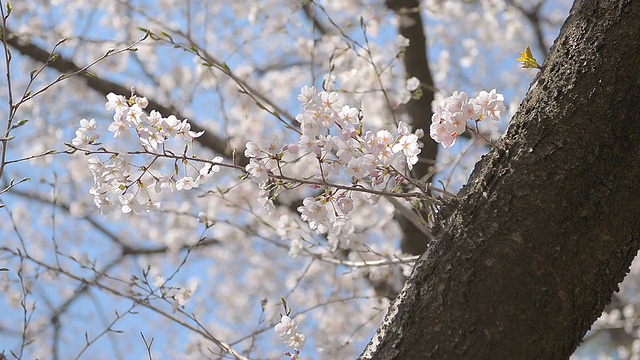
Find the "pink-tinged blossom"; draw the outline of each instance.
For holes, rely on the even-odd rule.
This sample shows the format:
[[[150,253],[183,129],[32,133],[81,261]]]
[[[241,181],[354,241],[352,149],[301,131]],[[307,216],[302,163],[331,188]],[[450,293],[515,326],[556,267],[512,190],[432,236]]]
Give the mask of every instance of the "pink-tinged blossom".
[[[223,158],[220,156],[215,156],[211,161],[211,163],[207,163],[199,172],[200,175],[208,177],[220,171],[220,166],[217,164],[223,162]]]
[[[457,136],[463,133],[466,129],[466,119],[460,118],[453,118],[446,122],[445,123],[445,124],[449,132],[453,133]]]
[[[287,152],[294,155],[298,153],[300,148],[298,143],[291,143],[286,145],[285,145],[283,149]]]
[[[500,117],[506,110],[503,101],[505,98],[494,89],[491,92],[481,91],[477,97],[469,99],[465,93],[454,92],[450,97],[444,100],[443,105],[437,107],[432,117],[432,123],[430,127],[430,135],[436,142],[440,143],[445,147],[450,147],[454,145],[458,136],[466,130],[467,126],[466,124],[467,120],[479,121],[487,117],[498,121]]]
[[[488,109],[486,113],[487,117],[488,117],[493,120],[499,120],[502,115],[506,112],[506,108],[502,102],[496,102],[492,108]]]
[[[492,89],[490,92],[482,91],[479,94],[476,98],[476,104],[481,108],[484,115],[494,120],[498,120],[506,110],[504,103],[504,95],[496,93],[496,89]]]
[[[405,124],[404,122],[400,121],[398,125],[398,135],[407,135],[411,133],[411,129],[410,129],[409,125]]]
[[[490,91],[492,92],[481,91],[477,97],[476,96],[477,104],[480,106],[484,109],[490,107],[492,102],[498,100],[497,96],[496,89],[494,89]]]
[[[456,113],[461,112],[463,104],[467,103],[468,97],[465,92],[460,92],[454,91],[450,97],[446,99],[444,109],[451,114],[455,114]]]
[[[144,109],[148,106],[149,102],[147,98],[145,97],[135,97],[135,101],[138,106],[142,109]]]
[[[361,165],[361,160],[356,157],[352,157],[348,162],[344,170],[344,174],[350,177],[353,177],[357,179],[360,179],[366,176],[366,175],[362,166]]]
[[[331,152],[333,148],[336,141],[336,139],[330,135],[319,135],[318,138],[317,144],[323,149],[325,153]]]
[[[466,121],[467,119],[476,120],[480,119],[483,114],[482,107],[478,105],[476,99],[469,99],[469,102],[463,105],[461,111],[462,116],[460,117]]]
[[[452,147],[455,143],[458,135],[456,132],[451,132],[447,123],[443,122],[433,122],[430,127],[430,137],[437,142],[441,144],[446,148]]]
[[[357,138],[358,134],[358,130],[353,126],[347,126],[340,129],[340,136],[341,140],[345,141],[349,139],[353,139]]]
[[[377,159],[379,160],[379,164],[385,166],[390,165],[394,158],[394,154],[391,147],[387,146],[386,146],[380,150],[377,155]]]
[[[327,129],[331,129],[333,126],[339,119],[338,113],[334,111],[324,111],[326,112],[322,113],[321,120],[320,125],[321,123],[322,128]]]
[[[352,211],[354,206],[352,198],[344,196],[341,197],[337,199],[337,205],[339,209],[342,214],[346,215]]]
[[[377,152],[378,148],[378,140],[376,136],[373,132],[369,131],[367,131],[364,136],[364,147],[368,153],[371,153],[375,154]]]
[[[102,174],[104,170],[104,164],[101,162],[99,158],[94,156],[88,159],[89,167],[89,168],[93,175],[97,174]]]
[[[270,214],[275,210],[275,206],[270,195],[270,191],[268,190],[260,190],[257,200],[263,207],[267,212],[269,214]]]
[[[301,214],[303,218],[311,220],[316,220],[323,219],[327,217],[327,211],[324,205],[312,197],[308,197],[303,200],[303,205],[297,209]]]
[[[371,175],[372,183],[372,185],[374,189],[380,190],[384,189],[389,179],[389,175],[387,172],[376,170],[374,170]]]

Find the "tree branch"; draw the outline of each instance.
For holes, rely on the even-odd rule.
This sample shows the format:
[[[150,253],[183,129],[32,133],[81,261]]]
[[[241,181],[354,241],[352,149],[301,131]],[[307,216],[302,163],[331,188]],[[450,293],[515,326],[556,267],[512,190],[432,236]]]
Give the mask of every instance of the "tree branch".
[[[550,53],[501,142],[479,162],[455,201],[441,209],[432,244],[418,262],[400,295],[391,306],[383,324],[361,358],[366,359],[445,359],[468,358],[525,359],[568,359],[624,277],[640,246],[640,188],[637,180],[640,176],[640,104],[637,100],[637,87],[640,82],[640,3],[632,0],[606,1],[577,0]]]
[[[23,41],[7,28],[7,44],[33,60],[43,63],[63,74],[73,73],[81,70],[82,68],[70,60],[62,56],[57,57],[54,61],[49,61],[50,57],[50,53],[34,44]],[[84,77],[78,77],[78,79],[83,79],[88,87],[105,96],[111,92],[125,96],[130,93],[130,89],[119,84],[105,79],[93,73]],[[232,149],[228,148],[228,141],[219,137],[208,130],[201,137],[194,139],[206,148],[229,159],[232,159]],[[150,97],[147,97],[149,101],[148,111],[155,110],[166,116],[173,114],[180,119],[187,118],[174,108],[165,106],[157,102]],[[194,119],[190,119],[191,129],[196,132],[205,130],[205,128]],[[240,151],[236,155],[236,163],[240,165],[245,165],[249,162]]]

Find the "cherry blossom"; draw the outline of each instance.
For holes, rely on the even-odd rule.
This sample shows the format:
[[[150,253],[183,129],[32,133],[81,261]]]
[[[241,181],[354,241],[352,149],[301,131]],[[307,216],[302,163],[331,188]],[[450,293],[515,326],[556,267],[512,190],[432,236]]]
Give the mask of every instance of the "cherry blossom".
[[[176,181],[176,188],[178,191],[183,190],[190,190],[199,186],[199,183],[189,176],[186,176]]]
[[[419,9],[428,19],[429,58],[435,84],[405,75],[401,58],[411,45],[408,39],[395,35],[395,27],[402,19],[387,10],[382,2],[360,6],[355,2],[289,2],[284,6],[273,1],[236,3],[223,9],[225,29],[216,29],[219,5],[186,9],[183,1],[165,1],[161,7],[143,7],[116,1],[101,7],[85,1],[64,1],[65,16],[45,16],[53,6],[43,0],[31,2],[16,2],[8,25],[25,40],[54,45],[59,36],[68,36],[73,46],[55,53],[84,65],[134,35],[136,26],[147,28],[154,34],[129,55],[97,63],[89,72],[127,87],[135,84],[141,91],[110,95],[93,107],[97,96],[81,82],[72,81],[57,90],[44,92],[42,106],[34,103],[32,120],[46,115],[61,120],[53,125],[42,120],[27,155],[60,147],[59,141],[67,138],[74,161],[55,161],[56,181],[44,175],[42,180],[56,184],[52,198],[61,206],[68,205],[76,221],[64,229],[65,237],[28,236],[34,253],[48,251],[53,244],[60,247],[59,255],[95,237],[94,268],[85,279],[99,278],[111,254],[130,259],[110,269],[102,284],[117,283],[137,303],[172,309],[177,320],[192,324],[179,310],[199,298],[194,311],[203,329],[222,341],[242,338],[255,329],[279,322],[272,306],[264,306],[264,319],[258,319],[259,305],[253,299],[289,296],[305,306],[304,316],[313,320],[311,332],[292,331],[278,342],[265,333],[246,338],[257,342],[251,357],[272,358],[274,344],[311,351],[305,358],[355,358],[362,342],[367,342],[388,302],[373,295],[362,262],[407,258],[396,246],[400,235],[389,196],[409,195],[412,205],[428,193],[416,187],[414,195],[401,193],[418,161],[425,131],[434,132],[446,147],[475,122],[507,115],[503,95],[488,90],[475,97],[459,92],[452,108],[460,114],[441,113],[429,130],[412,127],[404,105],[434,88],[447,92],[480,84],[502,87],[507,80],[524,90],[530,79],[492,69],[494,58],[468,57],[462,72],[455,45],[461,34],[476,40],[465,42],[463,53],[480,54],[481,39],[496,39],[501,48],[486,54],[509,53],[533,38],[516,10],[498,17],[492,7],[506,5],[499,1],[468,4],[441,2],[424,3]],[[166,356],[180,358],[209,353],[216,345],[205,335],[181,336],[154,343],[154,352],[178,349]],[[73,299],[76,285],[43,277],[38,281],[60,292],[60,300]],[[226,151],[211,150],[195,127],[222,137]],[[302,8],[305,3],[327,28],[323,36],[310,27]],[[96,19],[82,28],[97,28],[99,33],[74,34],[81,14],[96,14]],[[195,272],[208,278],[195,293],[183,278]],[[367,270],[368,278],[383,279],[394,273],[385,268]],[[84,231],[88,223],[101,224],[115,236]],[[146,272],[148,284],[127,289],[127,280],[135,275],[139,286]],[[84,346],[83,335],[68,332],[61,335]],[[71,109],[80,112],[68,129],[63,127]],[[40,215],[13,208],[19,220]],[[26,74],[34,68],[31,62],[12,66]],[[44,210],[38,223],[47,225],[54,216]],[[67,222],[66,213],[56,211],[55,224]],[[166,248],[166,256],[143,253]],[[45,340],[48,333],[44,325],[36,331]],[[169,320],[156,324],[173,331]],[[176,14],[192,14],[187,23]],[[253,349],[246,340],[238,348]],[[142,291],[149,284],[155,295]],[[446,164],[448,152],[439,152]],[[509,100],[519,102],[517,91]],[[139,336],[130,336],[132,342],[140,342]],[[157,109],[177,109],[173,114]],[[456,180],[446,186],[455,189]],[[360,39],[370,35],[368,44]]]
[[[432,123],[430,126],[430,135],[432,139],[441,144],[446,148],[454,145],[458,136],[466,130],[467,126],[466,124],[467,120],[472,120],[478,122],[488,117],[493,120],[499,120],[502,114],[506,112],[503,94],[498,94],[494,88],[491,92],[481,91],[477,97],[469,99],[466,93],[454,91],[452,95],[446,99],[442,104],[437,106],[432,117]]]
[[[286,346],[299,351],[303,349],[306,341],[306,336],[298,331],[298,326],[297,322],[293,319],[286,315],[282,315],[279,323],[275,325],[274,329],[281,339],[284,340]]]

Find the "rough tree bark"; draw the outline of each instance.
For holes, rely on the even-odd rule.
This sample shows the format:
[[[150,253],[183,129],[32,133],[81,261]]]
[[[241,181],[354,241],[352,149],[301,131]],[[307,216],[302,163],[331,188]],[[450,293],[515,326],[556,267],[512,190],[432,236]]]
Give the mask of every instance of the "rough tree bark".
[[[467,184],[453,200],[440,211],[438,225],[433,229],[434,240],[420,259],[401,293],[391,307],[383,324],[360,358],[367,359],[485,359],[556,359],[569,358],[624,277],[640,245],[640,80],[640,2],[631,0],[613,1],[577,0],[551,51],[505,135],[496,147],[477,164]]]

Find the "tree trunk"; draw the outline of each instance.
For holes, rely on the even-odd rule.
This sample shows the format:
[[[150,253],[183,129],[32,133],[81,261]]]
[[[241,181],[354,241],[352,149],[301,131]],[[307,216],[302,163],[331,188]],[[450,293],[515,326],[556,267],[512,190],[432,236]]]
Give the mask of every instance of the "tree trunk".
[[[427,57],[427,46],[426,35],[420,10],[420,0],[386,0],[385,4],[390,10],[394,11],[399,18],[398,25],[398,34],[408,39],[410,42],[402,58],[405,70],[406,78],[416,77],[420,80],[422,96],[418,98],[412,98],[406,105],[406,112],[411,121],[411,125],[415,128],[422,128],[427,132],[431,123],[432,112],[431,105],[435,96],[435,89]],[[428,246],[429,238],[424,233],[402,214],[395,217],[402,231],[402,238],[400,244],[401,252],[416,255],[422,254]],[[419,179],[425,182],[430,182],[433,176],[432,168],[436,161],[438,149],[438,144],[428,137],[423,140],[424,144],[421,152],[419,161],[414,167],[412,174],[414,178]],[[425,220],[428,216],[428,209],[419,212]]]
[[[401,293],[391,307],[384,322],[361,357],[365,359],[562,359],[571,355],[624,277],[640,245],[640,40],[640,2],[631,0],[617,1],[577,0],[544,65],[504,137],[476,166],[467,184],[455,199],[441,209],[433,240],[419,261]]]

